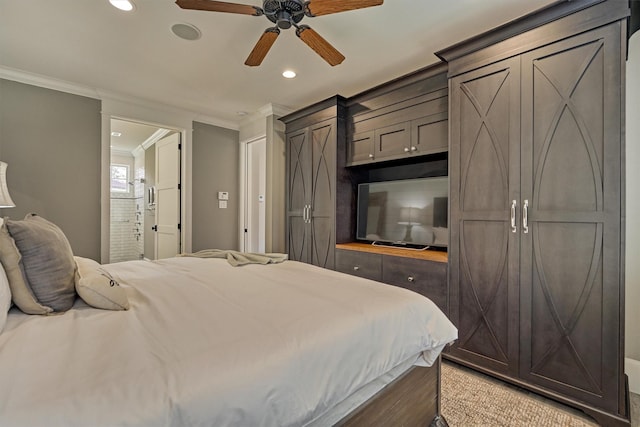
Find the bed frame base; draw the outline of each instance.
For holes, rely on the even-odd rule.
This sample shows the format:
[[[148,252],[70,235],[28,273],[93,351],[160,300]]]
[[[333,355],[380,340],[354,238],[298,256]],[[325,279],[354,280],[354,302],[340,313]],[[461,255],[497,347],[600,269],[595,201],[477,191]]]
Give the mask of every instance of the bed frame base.
[[[337,426],[348,427],[380,425],[395,425],[407,427],[448,427],[447,423],[440,413],[440,382],[441,362],[440,358],[431,368],[413,366],[404,374],[392,382],[338,423]]]

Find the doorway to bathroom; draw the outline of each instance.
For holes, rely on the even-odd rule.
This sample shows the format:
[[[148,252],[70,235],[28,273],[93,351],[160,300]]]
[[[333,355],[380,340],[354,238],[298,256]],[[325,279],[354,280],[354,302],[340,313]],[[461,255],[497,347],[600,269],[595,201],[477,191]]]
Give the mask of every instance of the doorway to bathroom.
[[[180,181],[180,133],[174,130],[132,121],[112,118],[111,122],[110,153],[110,239],[109,250],[110,262],[117,262],[141,259],[154,259],[164,257],[169,253],[174,255],[180,252],[180,237],[179,233],[180,203],[179,185]],[[161,229],[176,228],[170,240],[165,237],[158,238],[158,211],[163,212]],[[171,153],[167,161],[166,149],[157,150],[157,147],[175,146],[177,153]],[[158,161],[159,151],[162,151],[159,168]],[[168,220],[177,224],[167,225]],[[158,195],[162,188],[162,198]],[[172,215],[167,221],[168,212]]]

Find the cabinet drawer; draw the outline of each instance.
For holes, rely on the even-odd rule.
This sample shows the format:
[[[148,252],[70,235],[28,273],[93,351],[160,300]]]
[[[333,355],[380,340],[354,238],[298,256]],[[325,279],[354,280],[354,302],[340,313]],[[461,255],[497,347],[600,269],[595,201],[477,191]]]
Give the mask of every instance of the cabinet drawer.
[[[409,289],[427,297],[433,301],[445,314],[448,314],[447,305],[447,264],[445,263],[384,255],[382,263],[382,282]]]
[[[353,275],[378,281],[380,281],[382,277],[382,255],[373,253],[360,252],[349,250],[336,249],[335,255],[336,265],[336,270],[345,273]]]

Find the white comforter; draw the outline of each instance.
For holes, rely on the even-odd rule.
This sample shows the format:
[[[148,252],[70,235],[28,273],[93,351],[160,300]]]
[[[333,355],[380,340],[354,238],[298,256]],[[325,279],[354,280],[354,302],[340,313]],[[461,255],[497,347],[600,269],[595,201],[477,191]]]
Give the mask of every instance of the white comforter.
[[[45,317],[24,315],[13,309],[0,340],[0,426],[300,426],[310,423],[355,390],[423,351],[425,364],[433,363],[443,346],[456,338],[456,329],[431,301],[410,291],[291,261],[280,264],[233,267],[222,259],[174,258],[155,262],[136,261],[108,265],[106,269],[125,287],[131,303],[130,311],[110,312],[91,308],[78,301],[73,309],[62,315]]]

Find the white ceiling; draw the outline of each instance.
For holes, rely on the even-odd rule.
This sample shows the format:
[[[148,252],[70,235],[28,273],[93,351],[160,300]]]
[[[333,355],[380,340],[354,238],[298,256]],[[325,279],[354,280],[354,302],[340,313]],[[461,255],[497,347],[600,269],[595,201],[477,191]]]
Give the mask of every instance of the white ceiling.
[[[181,108],[237,126],[241,119],[237,111],[253,112],[270,103],[297,109],[337,94],[349,97],[377,85],[437,62],[434,52],[549,4],[556,0],[388,0],[381,6],[306,19],[301,22],[310,26],[346,56],[346,61],[332,68],[295,36],[294,29],[283,30],[260,67],[246,67],[244,61],[263,31],[273,24],[264,17],[200,11],[182,10],[171,0],[135,0],[135,11],[127,13],[116,9],[106,0],[0,0],[0,71],[23,71],[78,84],[99,91],[121,94]],[[176,23],[192,23],[202,31],[202,38],[196,41],[185,41],[175,36],[169,28]],[[285,68],[298,72],[298,77],[289,81],[280,75]],[[261,0],[235,0],[239,3],[261,6]]]

